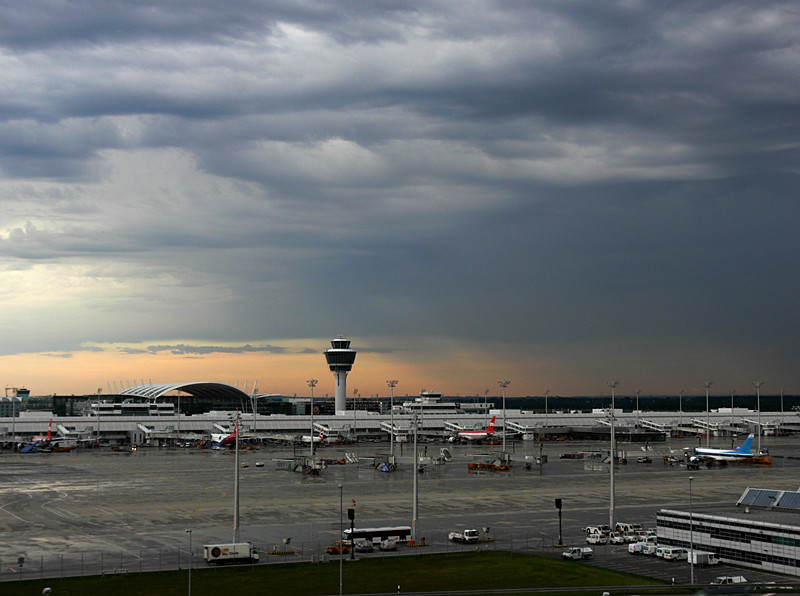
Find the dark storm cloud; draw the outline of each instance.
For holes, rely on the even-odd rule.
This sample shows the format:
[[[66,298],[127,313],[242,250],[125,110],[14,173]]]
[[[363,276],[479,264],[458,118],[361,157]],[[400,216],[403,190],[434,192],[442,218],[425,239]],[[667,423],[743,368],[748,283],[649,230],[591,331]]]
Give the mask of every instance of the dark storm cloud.
[[[86,266],[99,280],[111,275],[120,288],[107,310],[135,305],[126,327],[105,324],[98,334],[165,342],[151,350],[198,354],[223,348],[175,345],[169,340],[190,335],[241,346],[241,337],[314,337],[346,328],[351,336],[439,336],[463,343],[493,341],[557,352],[561,358],[617,340],[629,346],[632,357],[653,343],[779,347],[789,356],[800,325],[793,306],[800,249],[796,235],[799,131],[800,15],[790,2],[566,2],[182,2],[152,3],[98,2],[0,3],[0,63],[8,82],[0,98],[0,167],[5,181],[0,252],[22,270],[58,263]],[[188,290],[201,300],[182,309],[175,305]],[[742,347],[737,362],[753,356]]]

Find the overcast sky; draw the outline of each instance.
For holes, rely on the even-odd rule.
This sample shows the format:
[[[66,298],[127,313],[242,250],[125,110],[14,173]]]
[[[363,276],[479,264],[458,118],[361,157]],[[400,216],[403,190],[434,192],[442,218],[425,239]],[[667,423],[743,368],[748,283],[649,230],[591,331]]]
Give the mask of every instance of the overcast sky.
[[[713,391],[750,393],[757,379],[771,392],[800,390],[800,202],[800,11],[796,2],[362,1],[2,1],[0,5],[0,266],[0,376],[7,385],[26,385],[35,393],[81,393],[136,380],[255,382],[261,391],[307,394],[306,379],[319,377],[322,393],[333,393],[333,381],[321,354],[332,337],[344,333],[360,353],[347,384],[362,395],[387,394],[386,379],[397,378],[399,394],[435,389],[450,394],[498,394],[497,379],[510,379],[509,395],[605,394],[609,378],[620,379],[620,393],[701,392],[701,380],[714,380]]]

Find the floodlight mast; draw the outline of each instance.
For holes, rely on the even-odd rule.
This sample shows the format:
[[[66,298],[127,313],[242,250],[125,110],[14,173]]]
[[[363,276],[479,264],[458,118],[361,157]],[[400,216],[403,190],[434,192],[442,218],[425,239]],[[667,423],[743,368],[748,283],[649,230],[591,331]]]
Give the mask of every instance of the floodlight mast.
[[[546,428],[548,424],[548,403],[547,399],[551,389],[547,389],[545,392],[544,396],[545,400],[545,405],[544,410],[545,408],[544,427]]]
[[[395,380],[387,380],[386,382],[389,387],[391,392],[390,403],[390,423],[391,427],[390,436],[390,456],[392,459],[392,464],[394,464],[394,448],[395,436],[394,432],[393,411],[393,405],[394,389],[399,381]]]
[[[609,526],[613,532],[614,530],[615,491],[614,478],[615,442],[615,420],[614,416],[615,398],[614,389],[618,386],[619,382],[615,380],[606,382],[611,389],[611,411],[610,452],[610,495],[609,518]]]
[[[502,389],[502,415],[503,429],[502,450],[505,458],[506,448],[506,389],[510,382],[509,380],[499,380],[498,383]]]
[[[639,413],[640,412],[639,407],[639,398],[641,393],[641,389],[637,389],[636,394],[636,408],[637,412],[636,417],[636,425],[637,429],[640,426]]]
[[[310,388],[311,393],[310,402],[310,421],[311,425],[310,436],[310,464],[313,468],[314,462],[314,439],[315,435],[314,418],[314,387],[318,384],[318,379],[310,379],[306,382]]]
[[[762,432],[761,427],[761,419],[760,396],[760,387],[765,383],[761,381],[757,381],[752,383],[756,387],[757,393],[757,428],[758,436],[757,449],[759,454],[761,454],[761,436]]]
[[[709,389],[713,383],[712,381],[705,381],[701,383],[705,387],[706,403],[706,433],[707,441],[706,447],[709,448],[710,446],[710,436],[711,432],[709,418],[710,409],[709,408]]]
[[[238,544],[239,540],[239,471],[240,467],[239,462],[239,427],[240,413],[237,409],[233,416],[234,424],[235,446],[235,455],[234,459],[235,467],[234,494],[234,513],[233,536],[233,542]]]

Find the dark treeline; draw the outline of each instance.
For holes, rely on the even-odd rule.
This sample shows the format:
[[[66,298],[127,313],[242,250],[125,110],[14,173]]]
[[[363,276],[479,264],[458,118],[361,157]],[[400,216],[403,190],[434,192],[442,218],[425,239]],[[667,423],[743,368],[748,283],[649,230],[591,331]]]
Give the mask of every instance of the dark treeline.
[[[706,399],[704,394],[687,396],[639,396],[639,407],[640,411],[678,411],[680,407],[685,412],[704,412],[706,408]],[[547,400],[547,406],[550,411],[585,411],[597,408],[609,408],[611,400],[610,396],[579,396],[571,397],[549,396]],[[518,409],[544,412],[545,398],[541,396],[531,397],[506,397],[506,409]],[[781,412],[781,395],[762,395],[760,399],[762,411]],[[733,407],[756,410],[757,399],[756,395],[733,395]],[[615,395],[615,408],[633,412],[636,408],[636,397],[628,395]],[[709,405],[712,410],[731,407],[731,395],[709,395]],[[800,409],[800,396],[786,394],[783,398],[783,410],[787,412]],[[488,397],[488,402],[498,408],[502,406],[502,397]],[[463,402],[476,401],[483,403],[484,397],[472,398],[450,398]]]

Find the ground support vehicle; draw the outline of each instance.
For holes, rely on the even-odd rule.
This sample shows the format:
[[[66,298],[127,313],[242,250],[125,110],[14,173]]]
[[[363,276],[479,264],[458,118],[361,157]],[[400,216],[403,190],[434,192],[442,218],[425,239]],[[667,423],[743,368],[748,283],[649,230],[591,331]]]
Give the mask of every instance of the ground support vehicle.
[[[350,554],[350,544],[346,541],[337,541],[332,545],[328,546],[326,550],[328,554],[332,554],[336,555],[341,554]]]
[[[716,565],[720,563],[719,558],[714,553],[703,551],[694,550],[689,552],[689,556],[687,556],[687,560],[690,564],[694,564],[696,566],[705,566]]]
[[[393,551],[397,550],[397,542],[393,540],[384,540],[380,542],[379,549],[382,551]]]
[[[582,560],[591,558],[593,554],[593,550],[589,547],[567,547],[561,554],[561,559],[576,560]]]
[[[466,529],[461,532],[450,532],[448,535],[448,540],[454,542],[466,544],[477,543],[479,538],[479,534],[477,529]]]
[[[587,535],[586,540],[587,544],[602,545],[608,544],[609,540],[608,536],[604,534],[594,533]]]
[[[358,538],[353,541],[353,549],[357,552],[362,553],[369,552],[373,552],[374,546],[371,540],[363,538]]]
[[[652,556],[656,555],[656,552],[659,546],[654,542],[646,542],[643,546],[641,550],[641,554],[645,555]]]
[[[225,564],[239,562],[256,562],[260,559],[258,549],[248,542],[246,543],[237,543],[215,544],[204,545],[204,557],[208,565],[215,564]]]
[[[618,532],[612,532],[609,536],[609,542],[612,544],[622,544],[626,543],[625,537],[622,533]]]

